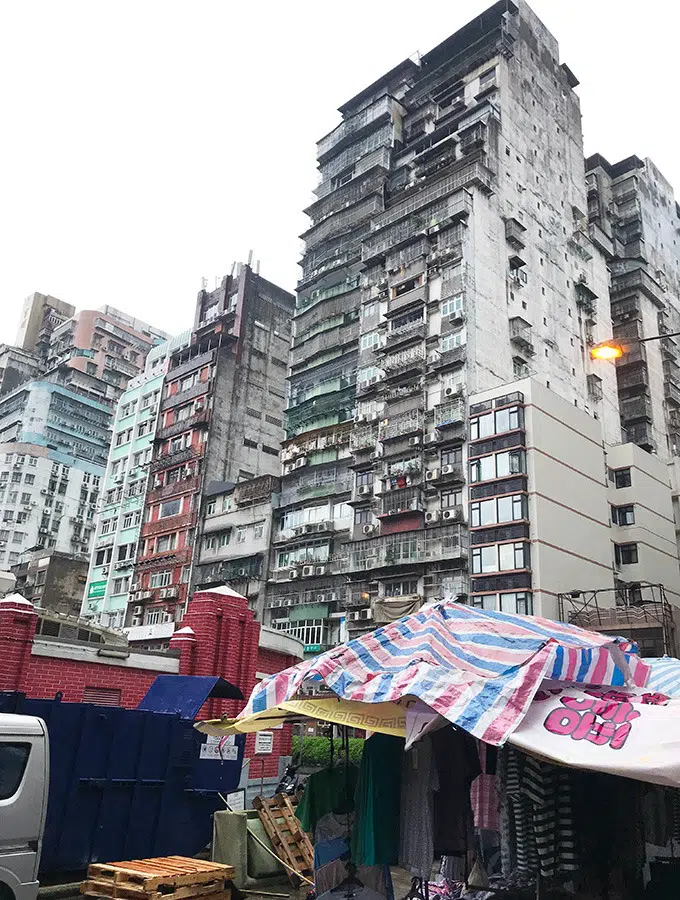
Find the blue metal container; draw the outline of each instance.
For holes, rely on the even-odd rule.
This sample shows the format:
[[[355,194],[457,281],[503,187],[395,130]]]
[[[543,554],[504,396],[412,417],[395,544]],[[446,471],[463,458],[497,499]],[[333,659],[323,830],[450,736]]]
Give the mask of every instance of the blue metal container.
[[[156,705],[153,698],[154,684],[137,710],[61,701],[59,695],[52,700],[28,699],[22,693],[0,692],[0,711],[38,716],[46,722],[50,743],[50,781],[47,815],[41,862],[41,874],[84,870],[90,862],[172,855],[192,856],[206,846],[211,839],[213,811],[223,807],[217,792],[225,793],[236,789],[240,779],[245,737],[237,736],[225,753],[235,759],[210,758],[204,749],[207,739],[193,728],[194,717],[211,691],[209,684],[197,686],[190,676],[158,676],[178,680],[172,685],[181,701],[173,705],[166,684]],[[213,695],[224,696],[225,684],[221,679],[206,679],[218,688]],[[153,711],[160,706],[174,711]]]

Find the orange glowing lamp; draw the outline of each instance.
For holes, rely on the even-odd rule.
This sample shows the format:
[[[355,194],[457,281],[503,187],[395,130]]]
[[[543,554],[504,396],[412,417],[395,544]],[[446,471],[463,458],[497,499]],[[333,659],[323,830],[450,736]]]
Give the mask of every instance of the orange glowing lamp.
[[[592,359],[604,361],[612,361],[620,358],[624,355],[624,350],[621,344],[611,341],[604,341],[591,348],[590,354]]]

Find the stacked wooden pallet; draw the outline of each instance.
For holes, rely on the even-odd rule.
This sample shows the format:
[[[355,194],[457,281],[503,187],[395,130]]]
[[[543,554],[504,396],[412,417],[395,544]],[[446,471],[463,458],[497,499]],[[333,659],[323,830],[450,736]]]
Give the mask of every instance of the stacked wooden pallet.
[[[297,888],[302,882],[294,873],[299,873],[309,879],[313,879],[313,870],[314,850],[308,837],[303,831],[299,822],[295,816],[295,809],[289,797],[283,794],[277,794],[273,799],[255,798],[253,804],[276,854],[288,865],[287,874],[292,884]]]
[[[106,864],[91,864],[88,869],[88,879],[81,884],[81,893],[88,896],[121,900],[183,900],[187,898],[201,897],[205,900],[230,900],[231,892],[224,883],[233,879],[235,873],[233,866],[176,856],[125,861]]]

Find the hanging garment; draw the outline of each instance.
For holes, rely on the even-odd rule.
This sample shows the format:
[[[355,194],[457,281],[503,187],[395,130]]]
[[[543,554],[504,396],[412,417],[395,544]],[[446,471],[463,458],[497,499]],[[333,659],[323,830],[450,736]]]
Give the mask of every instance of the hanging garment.
[[[319,820],[329,813],[346,813],[354,808],[354,797],[358,775],[357,767],[351,765],[347,766],[342,765],[329,768],[313,774],[307,780],[304,792],[296,811],[296,815],[304,831],[313,833]]]
[[[434,848],[436,856],[463,856],[474,845],[472,810],[470,802],[470,787],[475,778],[481,773],[481,769],[475,741],[467,732],[449,725],[431,734],[436,765],[439,787],[434,799],[434,809],[435,835]]]
[[[335,888],[345,880],[349,874],[347,866],[350,858],[350,835],[353,825],[354,814],[340,814],[328,813],[318,820],[314,833],[314,881],[317,895]],[[359,880],[367,887],[381,895],[383,899],[391,897],[391,880],[387,866],[359,866],[356,873]]]
[[[499,799],[496,775],[496,753],[489,753],[489,749],[495,752],[496,748],[490,748],[482,742],[476,742],[482,771],[472,783],[470,790],[470,799],[473,812],[474,824],[476,828],[491,831],[500,831],[499,809]],[[488,771],[492,769],[492,774]]]
[[[404,750],[404,739],[380,733],[376,733],[365,742],[355,797],[356,820],[352,835],[352,856],[356,865],[396,865],[398,860],[400,827],[400,815],[401,769]]]
[[[523,790],[523,767],[524,755],[509,748],[504,748],[505,775],[505,790],[507,801],[505,815],[502,819],[502,829],[503,845],[508,855],[503,858],[503,875],[508,875],[515,869],[522,873],[537,873],[539,865],[533,826],[531,801]]]
[[[425,880],[429,879],[434,859],[434,795],[439,785],[432,744],[431,735],[426,735],[404,754],[402,769],[400,822],[399,864],[414,876]]]

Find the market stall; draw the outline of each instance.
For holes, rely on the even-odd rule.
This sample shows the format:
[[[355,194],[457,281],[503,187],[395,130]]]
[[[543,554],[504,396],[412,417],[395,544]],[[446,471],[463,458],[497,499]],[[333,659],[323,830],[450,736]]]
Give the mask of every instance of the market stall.
[[[391,896],[389,865],[400,864],[414,876],[412,893],[425,897],[431,890],[446,896],[560,896],[633,898],[675,871],[672,858],[659,875],[660,858],[674,855],[674,805],[661,788],[640,789],[641,784],[680,788],[680,702],[647,686],[653,671],[628,641],[537,618],[508,615],[443,601],[267,679],[257,686],[239,718],[201,723],[196,727],[213,734],[251,731],[307,716],[371,731],[359,771],[350,772],[346,757],[310,782],[298,814],[319,849],[317,893],[370,900]],[[431,883],[433,860],[441,860],[441,877]],[[647,846],[657,847],[657,860],[648,859]],[[480,891],[463,894],[466,884]]]

